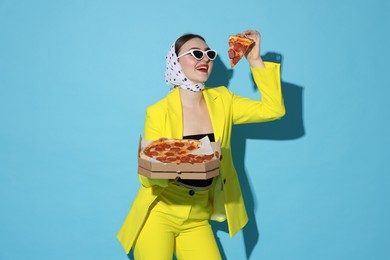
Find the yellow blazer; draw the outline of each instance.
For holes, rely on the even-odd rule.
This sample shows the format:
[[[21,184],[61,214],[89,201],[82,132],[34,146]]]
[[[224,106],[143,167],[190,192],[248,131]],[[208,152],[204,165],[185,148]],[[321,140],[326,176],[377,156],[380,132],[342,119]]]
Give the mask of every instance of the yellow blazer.
[[[248,219],[236,171],[234,167],[230,147],[230,137],[233,124],[240,124],[270,121],[282,117],[285,113],[285,109],[281,90],[280,71],[279,64],[265,62],[266,68],[251,68],[253,77],[262,97],[261,101],[241,97],[235,95],[225,87],[207,88],[202,91],[209,111],[216,141],[221,139],[221,150],[222,158],[220,168],[220,175],[213,180],[210,195],[213,202],[213,213],[210,219],[222,222],[227,219],[229,231],[231,237],[246,225]],[[164,98],[146,109],[146,117],[144,131],[144,138],[148,140],[155,140],[161,137],[182,139],[183,135],[183,122],[181,102],[178,87]],[[168,184],[169,180],[151,179],[139,175],[141,185],[135,200],[129,213],[117,236],[126,252],[129,253],[147,217],[148,211],[150,206]]]

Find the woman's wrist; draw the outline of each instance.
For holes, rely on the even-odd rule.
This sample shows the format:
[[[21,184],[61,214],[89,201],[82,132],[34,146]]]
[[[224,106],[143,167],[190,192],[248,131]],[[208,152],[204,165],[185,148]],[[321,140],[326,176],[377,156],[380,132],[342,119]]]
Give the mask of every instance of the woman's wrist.
[[[248,60],[249,63],[251,67],[256,68],[265,68],[265,65],[261,57],[260,56],[257,58]]]

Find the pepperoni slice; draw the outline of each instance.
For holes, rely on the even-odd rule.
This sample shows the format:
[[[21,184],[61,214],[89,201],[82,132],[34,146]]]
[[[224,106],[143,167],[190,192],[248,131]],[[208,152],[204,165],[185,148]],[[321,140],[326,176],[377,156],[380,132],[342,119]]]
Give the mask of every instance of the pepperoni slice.
[[[180,160],[182,163],[190,163],[191,162],[191,158],[187,157],[181,157]]]
[[[167,158],[163,157],[156,157],[155,159],[161,162],[166,162],[165,159]]]
[[[164,147],[160,145],[161,146],[156,146],[155,149],[157,151],[163,151],[166,149]]]
[[[228,55],[230,59],[233,59],[235,55],[235,54],[234,50],[230,49],[228,52]]]
[[[192,151],[196,149],[196,148],[198,148],[193,145],[189,145],[187,148],[187,150]]]
[[[245,48],[239,43],[235,43],[234,46],[234,50],[238,51],[239,52],[243,50],[241,49]]]
[[[145,154],[150,157],[158,156],[160,154],[156,151],[145,151]]]
[[[165,148],[166,149],[172,148],[171,147],[171,145],[166,143],[163,143],[161,146]]]

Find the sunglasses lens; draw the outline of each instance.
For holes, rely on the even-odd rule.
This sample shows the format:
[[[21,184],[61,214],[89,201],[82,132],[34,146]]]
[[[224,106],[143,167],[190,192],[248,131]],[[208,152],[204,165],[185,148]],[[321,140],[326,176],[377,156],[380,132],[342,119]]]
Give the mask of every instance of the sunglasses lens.
[[[201,60],[203,57],[203,52],[199,50],[193,50],[192,55],[193,53],[193,55],[196,59]]]
[[[217,54],[215,51],[211,50],[209,50],[208,52],[207,50],[207,55],[210,60],[214,60],[216,58]]]

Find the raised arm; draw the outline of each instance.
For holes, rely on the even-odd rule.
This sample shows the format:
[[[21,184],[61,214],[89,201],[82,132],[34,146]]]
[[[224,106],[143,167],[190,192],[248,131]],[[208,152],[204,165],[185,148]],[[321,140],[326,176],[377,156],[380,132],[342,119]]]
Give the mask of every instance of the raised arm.
[[[280,72],[280,64],[265,62],[265,68],[251,68],[252,74],[255,82],[261,94],[261,100],[254,100],[234,95],[233,98],[233,124],[238,124],[253,123],[271,121],[282,117],[285,113],[285,108],[281,89]]]
[[[252,74],[257,87],[261,94],[261,100],[253,100],[237,96],[233,96],[233,123],[236,124],[251,123],[269,121],[282,117],[285,113],[285,109],[281,90],[280,69],[280,65],[275,63],[263,62],[260,54],[261,36],[259,32],[254,30],[246,30],[239,34],[248,38],[252,39],[254,43],[247,52],[245,56],[251,67]]]

